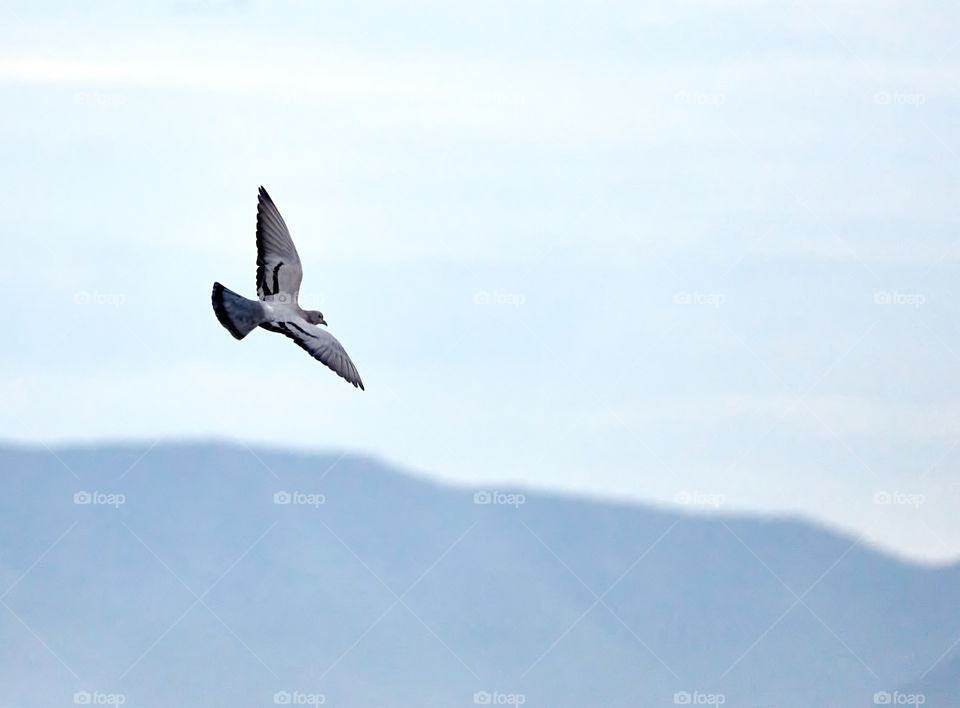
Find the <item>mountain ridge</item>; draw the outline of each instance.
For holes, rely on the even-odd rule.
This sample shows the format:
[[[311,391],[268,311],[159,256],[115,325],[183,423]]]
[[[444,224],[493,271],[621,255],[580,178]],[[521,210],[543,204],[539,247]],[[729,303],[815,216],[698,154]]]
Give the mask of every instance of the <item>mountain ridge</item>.
[[[298,453],[217,443],[163,444],[144,454],[144,446],[0,450],[3,474],[0,498],[0,579],[8,608],[0,626],[11,640],[0,663],[0,683],[18,687],[9,694],[15,705],[47,705],[35,687],[70,695],[79,690],[121,691],[138,705],[270,705],[277,691],[323,694],[328,705],[471,705],[476,692],[522,697],[530,705],[674,705],[674,694],[723,695],[727,704],[846,705],[869,703],[875,692],[911,684],[945,653],[948,666],[960,628],[960,612],[952,601],[960,587],[960,567],[909,564],[843,536],[802,521],[699,514],[505,488],[503,497],[476,504],[471,490],[400,472],[371,457]],[[96,503],[74,503],[75,493],[104,494]]]
[[[113,441],[109,439],[58,444],[48,447],[0,438],[0,451],[49,454],[54,453],[88,453],[106,450],[129,453],[135,458],[149,455],[154,449],[168,447],[200,451],[213,449],[242,450],[256,457],[257,452],[287,456],[294,458],[325,459],[333,463],[340,459],[360,461],[414,481],[459,491],[495,490],[510,491],[559,500],[571,500],[604,507],[615,508],[659,510],[698,518],[719,518],[802,525],[816,528],[839,539],[853,540],[857,535],[854,531],[838,526],[820,518],[797,512],[771,512],[725,507],[693,506],[592,492],[525,484],[517,481],[501,480],[472,483],[453,480],[375,454],[347,449],[327,449],[319,450],[303,447],[288,447],[272,443],[247,443],[231,438],[174,438],[151,442],[136,439]],[[860,545],[881,555],[915,567],[935,569],[960,568],[960,556],[952,560],[941,561],[915,557],[872,541],[862,540]]]

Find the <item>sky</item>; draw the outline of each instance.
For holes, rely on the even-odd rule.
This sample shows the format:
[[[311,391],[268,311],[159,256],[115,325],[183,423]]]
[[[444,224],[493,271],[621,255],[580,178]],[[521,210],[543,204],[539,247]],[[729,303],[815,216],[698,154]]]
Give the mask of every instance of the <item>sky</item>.
[[[1,310],[0,429],[6,441],[51,446],[125,440],[149,450],[158,440],[216,438],[279,447],[369,453],[419,474],[468,485],[517,485],[688,508],[692,511],[801,515],[910,558],[941,562],[960,557],[960,415],[954,402],[960,356],[958,291],[958,47],[954,31],[960,8],[932,2],[681,2],[287,3],[207,1],[72,4],[0,2],[0,204],[3,208],[0,273],[10,305]],[[247,296],[254,295],[256,192],[267,187],[293,233],[304,267],[301,304],[320,310],[357,365],[368,390],[357,392],[284,339],[259,330],[237,343],[216,322],[208,300],[214,279]]]

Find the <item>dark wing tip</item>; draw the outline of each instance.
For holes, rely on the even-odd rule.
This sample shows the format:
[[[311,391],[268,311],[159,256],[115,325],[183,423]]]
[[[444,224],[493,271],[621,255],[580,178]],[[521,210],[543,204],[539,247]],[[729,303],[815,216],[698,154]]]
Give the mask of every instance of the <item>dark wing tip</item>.
[[[259,187],[258,194],[260,201],[265,201],[271,204],[273,204],[272,198],[270,196],[262,185]]]
[[[347,367],[335,366],[322,362],[329,368],[348,383],[361,390],[365,390],[364,385],[356,369],[349,360],[349,357],[346,357]]]
[[[344,370],[339,367],[334,367],[329,365],[326,365],[330,368],[348,383],[361,390],[365,390],[363,383],[355,367],[350,366]]]
[[[350,383],[356,388],[364,390],[364,385],[358,371],[344,351],[344,355],[346,366],[346,370],[341,374],[338,370],[338,374]]]

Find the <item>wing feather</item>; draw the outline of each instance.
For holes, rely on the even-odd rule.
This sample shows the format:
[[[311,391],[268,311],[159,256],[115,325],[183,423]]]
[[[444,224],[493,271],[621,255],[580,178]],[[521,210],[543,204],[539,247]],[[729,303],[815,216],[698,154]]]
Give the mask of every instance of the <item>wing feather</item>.
[[[286,321],[272,323],[275,329],[291,339],[299,346],[351,384],[364,390],[364,386],[357,370],[344,348],[336,338],[328,332],[314,325],[309,324],[304,321],[296,322]]]
[[[266,190],[261,186],[259,190],[257,222],[257,288],[259,299],[264,300],[288,297],[291,302],[296,303],[302,278],[302,269],[301,262],[287,227],[278,210]]]

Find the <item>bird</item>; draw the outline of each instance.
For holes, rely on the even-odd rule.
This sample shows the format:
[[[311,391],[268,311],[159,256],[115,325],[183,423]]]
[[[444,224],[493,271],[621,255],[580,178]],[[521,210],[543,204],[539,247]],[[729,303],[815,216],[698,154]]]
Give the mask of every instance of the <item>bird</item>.
[[[256,284],[258,300],[250,300],[230,290],[218,282],[214,282],[212,292],[212,305],[218,321],[236,340],[241,340],[257,327],[280,333],[293,340],[296,344],[354,386],[364,391],[364,385],[354,364],[339,341],[319,325],[328,326],[322,313],[314,310],[304,310],[297,304],[302,277],[302,265],[287,226],[267,191],[261,186],[258,193],[257,226],[256,234],[257,252]]]

